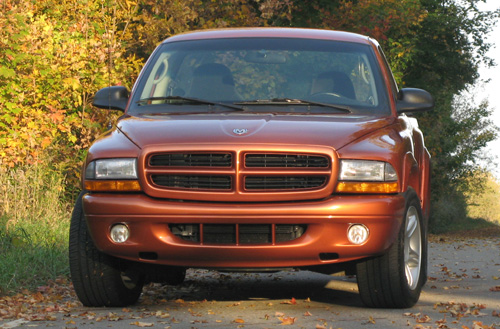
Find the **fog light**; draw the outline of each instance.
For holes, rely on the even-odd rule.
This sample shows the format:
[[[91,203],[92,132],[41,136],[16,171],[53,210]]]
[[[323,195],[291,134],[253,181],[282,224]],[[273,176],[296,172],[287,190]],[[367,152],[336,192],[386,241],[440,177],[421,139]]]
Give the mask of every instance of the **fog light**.
[[[348,238],[351,243],[358,245],[363,244],[367,240],[369,235],[369,231],[367,227],[365,225],[359,224],[354,224],[349,227],[348,232]]]
[[[123,243],[129,239],[130,233],[128,227],[124,224],[116,224],[111,228],[110,235],[113,242],[118,243]]]

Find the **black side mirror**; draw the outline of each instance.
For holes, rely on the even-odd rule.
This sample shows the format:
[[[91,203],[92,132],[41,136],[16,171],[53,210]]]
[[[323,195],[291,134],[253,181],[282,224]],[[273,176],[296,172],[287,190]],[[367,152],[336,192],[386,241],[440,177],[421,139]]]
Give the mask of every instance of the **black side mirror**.
[[[428,111],[433,109],[434,105],[434,100],[431,94],[425,90],[413,88],[404,88],[399,91],[397,106],[397,113]]]
[[[112,109],[121,111],[125,111],[128,102],[129,96],[128,90],[122,86],[111,86],[99,90],[96,93],[93,100],[93,106],[104,109]]]

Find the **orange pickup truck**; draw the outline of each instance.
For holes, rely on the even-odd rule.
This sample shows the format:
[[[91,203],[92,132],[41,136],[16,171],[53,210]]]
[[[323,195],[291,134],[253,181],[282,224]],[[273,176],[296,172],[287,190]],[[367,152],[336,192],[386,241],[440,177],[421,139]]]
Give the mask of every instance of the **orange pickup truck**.
[[[146,63],[131,92],[119,85],[98,90],[92,102],[95,107],[123,111],[115,126],[96,140],[90,148],[83,170],[82,191],[76,202],[71,221],[69,258],[72,281],[79,299],[86,306],[122,306],[137,302],[145,282],[182,283],[187,268],[205,268],[228,271],[275,271],[292,268],[328,273],[343,272],[356,276],[362,301],[369,307],[411,308],[417,301],[427,276],[427,230],[429,213],[430,157],[416,119],[408,114],[433,109],[433,97],[424,90],[412,88],[399,89],[378,43],[369,37],[345,32],[288,28],[247,28],[199,31],[174,36],[161,43]]]

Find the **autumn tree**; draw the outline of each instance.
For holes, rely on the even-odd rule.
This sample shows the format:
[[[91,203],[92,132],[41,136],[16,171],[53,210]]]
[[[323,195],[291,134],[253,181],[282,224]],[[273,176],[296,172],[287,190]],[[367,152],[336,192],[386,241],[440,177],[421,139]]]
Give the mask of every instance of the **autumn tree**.
[[[427,136],[427,143],[433,157],[433,198],[435,202],[433,224],[438,227],[445,227],[455,220],[442,205],[450,204],[442,199],[448,199],[458,207],[466,208],[466,202],[463,198],[463,187],[467,177],[479,167],[480,154],[488,142],[496,138],[498,129],[490,119],[491,111],[487,103],[477,103],[472,94],[462,94],[478,80],[478,68],[480,64],[493,65],[492,61],[485,55],[491,45],[485,42],[486,36],[490,31],[499,12],[482,12],[477,8],[478,0],[421,0],[422,4],[428,13],[419,27],[415,46],[416,52],[404,74],[404,81],[408,85],[424,88],[432,92],[436,100],[436,107],[434,111],[419,116],[419,121]],[[454,198],[449,197],[455,194],[460,197]]]
[[[282,24],[337,29],[361,33],[376,38],[384,49],[399,85],[426,89],[432,93],[436,101],[435,111],[418,115],[421,127],[424,131],[427,145],[432,155],[433,167],[432,172],[433,225],[436,230],[443,229],[457,217],[466,215],[466,201],[463,188],[467,176],[478,168],[481,152],[487,142],[496,138],[497,129],[490,119],[491,111],[487,103],[476,104],[470,94],[459,96],[477,81],[479,64],[492,65],[492,61],[485,56],[490,46],[485,40],[500,12],[481,12],[477,6],[483,0],[337,0],[333,1],[312,0],[306,2],[294,1],[292,20]]]
[[[78,175],[78,165],[87,147],[109,120],[107,112],[91,109],[90,104],[93,94],[103,86],[120,84],[131,88],[145,60],[160,41],[172,35],[194,29],[214,28],[236,26],[256,26],[265,25],[266,19],[274,9],[279,8],[280,1],[263,1],[229,0],[224,2],[192,0],[131,1],[127,0],[93,0],[77,1],[73,0],[53,1],[3,0],[0,18],[0,168],[7,168],[47,160],[46,155],[51,153],[51,160],[73,171],[74,176]]]
[[[4,0],[4,9],[0,14],[0,77],[0,147],[0,166],[9,167],[46,160],[46,154],[50,153],[52,161],[70,168],[75,166],[74,159],[80,155],[79,150],[87,147],[98,131],[98,122],[102,121],[98,113],[90,111],[90,99],[96,90],[110,83],[131,85],[129,76],[135,76],[142,64],[133,57],[123,57],[121,45],[110,36],[115,30],[104,12],[101,3],[97,1],[77,2],[48,2],[14,1]],[[113,50],[112,63],[108,65],[109,49]]]

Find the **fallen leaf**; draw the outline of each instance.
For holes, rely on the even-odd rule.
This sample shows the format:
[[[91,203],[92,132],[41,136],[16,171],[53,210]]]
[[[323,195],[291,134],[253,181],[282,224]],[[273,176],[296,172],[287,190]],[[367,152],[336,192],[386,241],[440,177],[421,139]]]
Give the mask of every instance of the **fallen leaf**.
[[[140,327],[153,327],[154,325],[153,323],[149,323],[137,321],[135,322],[130,323],[130,325],[134,325]]]
[[[237,323],[241,324],[246,322],[242,319],[238,318],[236,319],[232,322]]]
[[[495,292],[500,292],[500,286],[496,286],[491,288],[488,290]]]
[[[312,316],[312,314],[308,311],[307,310],[304,314],[304,316]]]
[[[121,316],[116,313],[110,312],[108,314],[108,321],[119,321],[123,319]]]
[[[376,323],[375,319],[371,316],[369,316],[369,318],[368,323],[375,324],[376,324]]]
[[[416,321],[418,323],[427,323],[431,321],[431,318],[429,316],[425,315],[424,316],[417,318]]]
[[[155,314],[156,317],[162,319],[169,318],[170,316],[170,314],[162,311],[157,311]]]
[[[282,317],[279,317],[279,320],[282,322],[279,324],[284,325],[291,325],[295,323],[295,317],[291,317],[286,316]]]
[[[50,321],[55,321],[58,319],[53,315],[47,315],[45,319],[45,320]]]
[[[296,299],[292,297],[292,299],[288,301],[284,301],[279,304],[288,304],[295,305],[297,304]]]

